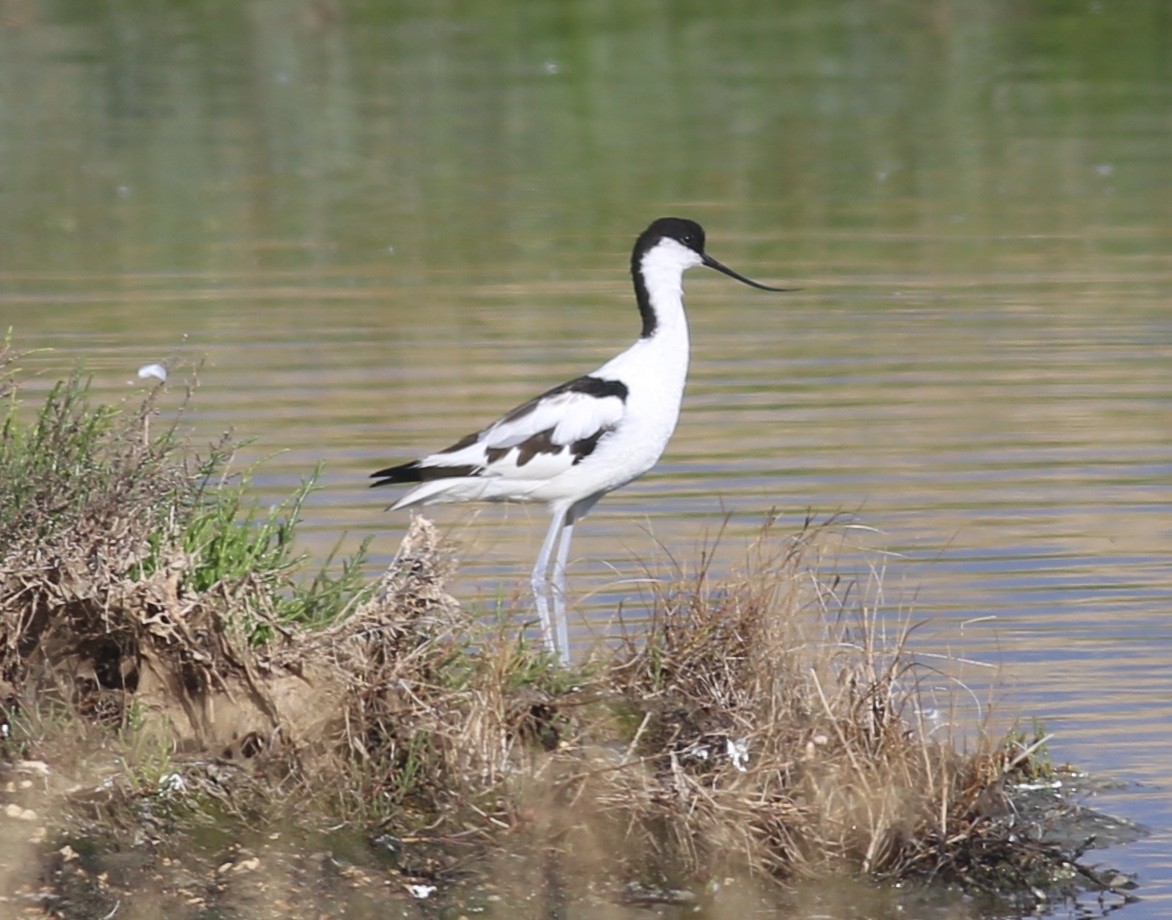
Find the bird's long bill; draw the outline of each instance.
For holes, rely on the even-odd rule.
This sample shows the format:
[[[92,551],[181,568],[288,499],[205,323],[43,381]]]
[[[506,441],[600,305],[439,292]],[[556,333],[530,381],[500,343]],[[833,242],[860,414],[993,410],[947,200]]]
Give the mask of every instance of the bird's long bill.
[[[729,268],[707,254],[702,255],[703,264],[729,276],[747,285],[763,290],[777,292],[791,292],[797,289],[788,288],[772,287],[759,283],[748,278]]]

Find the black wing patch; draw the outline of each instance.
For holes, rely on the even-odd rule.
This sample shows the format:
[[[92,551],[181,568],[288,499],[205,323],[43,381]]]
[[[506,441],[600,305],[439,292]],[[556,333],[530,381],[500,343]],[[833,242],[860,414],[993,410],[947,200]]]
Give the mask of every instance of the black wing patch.
[[[574,457],[573,464],[576,465],[585,458],[591,455],[599,444],[600,440],[616,429],[608,427],[599,430],[589,437],[577,441],[570,445],[570,450]]]
[[[599,399],[617,397],[625,403],[630,390],[622,381],[604,379],[591,376],[584,376],[553,388],[508,412],[500,422],[509,422],[518,420],[530,413],[545,399],[566,393],[581,393]],[[458,446],[454,446],[443,452],[454,451]]]

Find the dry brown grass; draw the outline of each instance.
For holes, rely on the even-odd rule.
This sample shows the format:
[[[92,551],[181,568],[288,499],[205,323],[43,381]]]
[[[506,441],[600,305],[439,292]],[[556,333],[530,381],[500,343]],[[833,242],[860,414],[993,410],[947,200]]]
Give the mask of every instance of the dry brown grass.
[[[599,688],[626,724],[620,755],[613,749],[568,772],[562,781],[581,813],[592,816],[586,834],[605,826],[611,842],[602,852],[631,854],[634,865],[651,863],[659,874],[711,879],[730,872],[785,879],[843,873],[893,880],[916,875],[959,879],[971,845],[998,832],[998,821],[1007,808],[1008,744],[988,739],[967,755],[930,739],[921,725],[916,670],[900,639],[890,646],[880,641],[878,611],[863,604],[842,610],[832,584],[823,582],[820,550],[834,539],[834,522],[783,535],[770,520],[738,569],[713,579],[704,563],[659,594],[648,634],[623,646],[599,671]]]

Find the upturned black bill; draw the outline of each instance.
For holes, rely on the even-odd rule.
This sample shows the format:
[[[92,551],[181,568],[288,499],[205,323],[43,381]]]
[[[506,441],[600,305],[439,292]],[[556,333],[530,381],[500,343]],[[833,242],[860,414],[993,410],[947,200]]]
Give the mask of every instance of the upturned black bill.
[[[798,289],[788,288],[772,287],[759,283],[748,278],[729,268],[707,254],[702,255],[703,264],[729,276],[747,285],[763,290],[777,292],[791,292]]]

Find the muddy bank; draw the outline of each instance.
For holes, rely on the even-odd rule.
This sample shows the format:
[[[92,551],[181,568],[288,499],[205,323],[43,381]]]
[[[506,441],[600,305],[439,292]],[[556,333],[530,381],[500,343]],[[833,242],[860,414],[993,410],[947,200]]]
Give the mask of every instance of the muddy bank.
[[[443,587],[454,565],[428,521],[416,519],[390,569],[368,601],[332,627],[307,630],[283,624],[260,646],[159,577],[99,604],[55,581],[57,605],[23,644],[23,667],[9,679],[2,824],[12,845],[0,869],[13,908],[65,917],[175,913],[186,916],[416,915],[421,901],[459,912],[528,905],[534,916],[555,915],[566,904],[686,906],[775,902],[831,874],[934,883],[913,894],[940,916],[975,916],[979,903],[1008,901],[1030,909],[1093,887],[1125,900],[1129,880],[1077,865],[1078,831],[1060,841],[1045,832],[1077,812],[1058,784],[1024,810],[1020,782],[1051,775],[1017,740],[966,757],[917,736],[886,670],[863,661],[823,663],[825,678],[802,676],[812,662],[801,625],[767,615],[748,579],[721,586],[717,611],[709,588],[696,584],[667,597],[647,641],[571,675],[559,671],[510,624],[470,621]],[[773,577],[793,575],[804,558],[785,550],[770,562]],[[775,582],[768,594],[773,611],[798,602]]]

